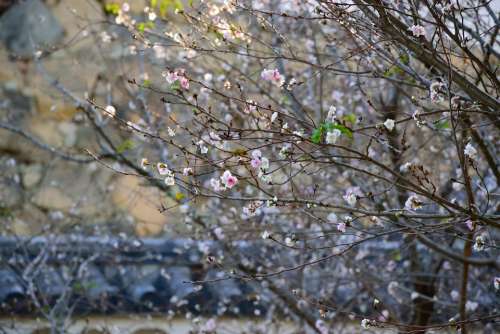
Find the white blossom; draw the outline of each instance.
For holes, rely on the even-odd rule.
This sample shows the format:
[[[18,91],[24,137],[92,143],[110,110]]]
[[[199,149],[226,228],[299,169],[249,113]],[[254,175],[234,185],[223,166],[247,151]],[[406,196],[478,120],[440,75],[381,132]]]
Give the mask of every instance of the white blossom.
[[[169,174],[170,170],[169,172],[168,165],[166,163],[160,162],[157,165],[157,169],[159,174],[161,175],[165,175]]]
[[[480,235],[475,238],[475,242],[473,246],[473,248],[474,250],[480,252],[478,251],[483,251],[485,247],[485,243],[484,239],[482,235]]]
[[[326,137],[326,143],[329,144],[335,144],[337,140],[341,135],[341,131],[337,129],[332,130],[334,131],[327,132]]]
[[[410,210],[416,210],[422,208],[422,205],[423,203],[417,195],[411,195],[407,200],[405,203],[405,209]]]
[[[110,117],[115,117],[116,113],[116,109],[115,107],[111,105],[108,105],[105,107],[106,115]]]
[[[271,116],[271,120],[270,118],[271,123],[272,123],[277,119],[278,115],[277,111],[276,113],[275,111]]]
[[[413,25],[407,30],[410,30],[415,37],[425,36],[425,29],[423,26],[419,25]]]
[[[386,119],[384,123],[383,124],[386,129],[391,132],[394,128],[395,124],[395,121],[392,119]]]
[[[465,146],[464,150],[464,154],[471,159],[474,160],[477,158],[477,151],[470,142]]]
[[[366,318],[361,321],[361,327],[365,329],[369,329],[371,327],[372,323],[370,319],[366,319]]]

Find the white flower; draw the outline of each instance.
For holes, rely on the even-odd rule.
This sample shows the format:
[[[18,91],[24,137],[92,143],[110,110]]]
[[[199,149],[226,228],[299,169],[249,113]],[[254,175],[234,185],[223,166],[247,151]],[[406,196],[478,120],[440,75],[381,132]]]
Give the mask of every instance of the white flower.
[[[439,102],[443,100],[443,95],[442,93],[445,86],[445,84],[444,83],[440,81],[435,81],[437,82],[432,82],[430,86],[430,95],[431,101],[435,102]]]
[[[342,221],[337,224],[337,230],[343,233],[347,232],[346,231],[346,223]]]
[[[218,192],[219,191],[223,190],[223,187],[222,187],[219,179],[213,178],[211,179],[210,180],[210,185],[214,191]]]
[[[418,298],[419,297],[419,293],[415,291],[414,290],[411,294],[410,298],[412,299],[410,300],[414,300]]]
[[[336,118],[336,107],[332,105],[329,109],[327,116],[326,122],[335,122]]]
[[[175,136],[175,131],[169,127],[168,126],[167,131],[169,136],[171,137]]]
[[[495,277],[494,280],[494,287],[496,290],[500,290],[500,277]]]
[[[407,200],[405,203],[405,209],[410,210],[416,210],[422,208],[422,202],[417,195],[411,195]]]
[[[466,311],[470,312],[474,312],[478,307],[479,306],[477,302],[467,301],[465,306],[466,310]]]
[[[157,168],[160,175],[166,175],[170,172],[166,163],[160,162],[157,164]]]
[[[266,157],[262,157],[261,160],[261,164],[260,166],[261,170],[266,171],[268,168],[269,170],[269,161]]]
[[[337,129],[332,130],[334,131],[327,132],[326,137],[326,143],[329,144],[335,144],[337,140],[341,135],[341,131]]]
[[[392,119],[386,119],[384,123],[383,124],[386,129],[390,132],[394,129],[395,123],[396,122]]]
[[[477,156],[477,151],[469,142],[464,149],[464,154],[468,157],[473,160],[475,160]]]
[[[425,28],[423,26],[419,25],[413,25],[407,30],[410,30],[415,37],[425,36]]]
[[[116,111],[115,107],[111,105],[107,105],[105,108],[105,109],[107,116],[112,117],[114,117],[116,115]]]
[[[183,169],[183,174],[184,176],[188,176],[193,173],[193,172],[192,168],[188,167],[187,167]]]
[[[262,156],[262,154],[260,150],[256,150],[252,151],[251,155],[253,159],[260,159]]]
[[[272,123],[277,119],[278,115],[277,111],[276,113],[275,111],[271,116],[271,120],[270,118],[271,123]]]
[[[480,235],[476,237],[475,242],[473,246],[473,248],[474,250],[480,252],[478,251],[483,251],[485,247],[485,243],[484,238]]]
[[[148,165],[149,165],[149,163],[148,159],[144,158],[142,158],[141,161],[141,168],[145,170],[146,170]]]
[[[346,202],[351,206],[353,206],[355,205],[357,201],[357,197],[362,195],[360,190],[359,187],[352,187],[348,189],[343,197]]]
[[[201,140],[197,142],[198,147],[199,146],[201,154],[206,154],[208,151],[208,147],[205,145],[203,140]]]
[[[270,234],[266,229],[262,234],[262,236],[261,234],[262,239],[269,239],[270,235]]]
[[[281,158],[286,158],[291,148],[291,144],[287,143],[280,149],[280,150],[279,154]]]
[[[405,173],[408,171],[412,164],[409,162],[406,163],[400,166],[400,172]]]
[[[175,179],[173,174],[171,174],[166,177],[164,181],[167,186],[171,186],[175,185]]]
[[[212,133],[211,131],[209,135],[210,139],[211,139],[215,141],[220,141],[221,139],[221,137],[216,133],[212,131]]]
[[[367,319],[363,319],[361,322],[361,324],[362,328],[367,329],[371,327],[371,320]]]
[[[285,244],[290,247],[293,247],[295,245],[295,241],[291,238],[290,237],[286,237],[285,240]]]

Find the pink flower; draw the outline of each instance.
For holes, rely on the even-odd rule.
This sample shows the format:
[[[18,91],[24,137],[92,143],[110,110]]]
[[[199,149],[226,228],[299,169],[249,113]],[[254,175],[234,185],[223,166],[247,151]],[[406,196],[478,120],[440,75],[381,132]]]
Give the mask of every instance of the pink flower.
[[[168,83],[171,84],[178,80],[179,78],[177,72],[173,71],[169,71],[166,73],[164,73],[165,78]]]
[[[230,189],[235,186],[238,182],[238,179],[234,176],[233,176],[229,170],[226,170],[223,174],[221,178],[222,182],[226,187]]]
[[[465,223],[468,229],[471,231],[474,229],[474,225],[473,221],[469,220],[468,219]]]
[[[415,37],[425,36],[425,28],[423,26],[417,25],[413,25],[407,30],[410,30]]]
[[[214,318],[210,318],[201,328],[202,332],[208,332],[210,333],[215,331],[217,326]]]
[[[260,167],[262,164],[262,160],[259,158],[256,158],[252,159],[250,163],[251,163],[252,168],[256,169]]]
[[[261,74],[261,78],[266,81],[271,81],[277,83],[278,85],[282,85],[284,81],[284,79],[282,75],[280,74],[279,70],[275,69],[272,70],[264,69]]]
[[[188,90],[189,88],[189,80],[185,75],[185,70],[183,69],[176,69],[178,70],[165,72],[161,75],[163,75],[168,83],[172,84],[178,81],[182,89]]]
[[[190,89],[189,88],[189,81],[185,76],[181,76],[180,78],[179,76],[179,82],[182,88],[186,90]]]
[[[349,188],[348,188],[344,196],[343,197],[346,202],[350,205],[353,206],[356,204],[358,197],[363,196],[359,187],[351,187]]]

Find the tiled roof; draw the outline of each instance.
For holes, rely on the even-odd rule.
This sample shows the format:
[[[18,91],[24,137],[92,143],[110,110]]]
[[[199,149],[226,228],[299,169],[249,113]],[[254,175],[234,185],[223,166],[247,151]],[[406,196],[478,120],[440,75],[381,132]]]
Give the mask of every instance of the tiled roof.
[[[0,314],[19,313],[31,313],[37,308],[33,300],[38,299],[51,307],[65,292],[72,290],[70,305],[76,305],[75,312],[79,313],[174,312],[189,312],[208,315],[237,314],[249,316],[264,314],[265,304],[263,299],[255,298],[256,284],[234,280],[225,280],[212,284],[195,285],[187,282],[198,280],[212,280],[220,277],[220,271],[207,263],[207,255],[201,251],[217,252],[213,243],[209,242],[197,243],[187,240],[130,240],[123,238],[74,237],[52,238],[39,237],[31,239],[0,238]]]

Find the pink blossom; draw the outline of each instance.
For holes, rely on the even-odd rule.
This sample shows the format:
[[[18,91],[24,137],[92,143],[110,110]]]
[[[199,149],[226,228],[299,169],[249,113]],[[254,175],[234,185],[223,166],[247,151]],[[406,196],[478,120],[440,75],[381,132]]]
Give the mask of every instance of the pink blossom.
[[[226,187],[230,189],[235,186],[238,182],[238,179],[234,176],[233,176],[229,170],[226,170],[223,174],[221,178],[222,182]]]
[[[410,30],[415,37],[425,36],[425,29],[423,26],[419,25],[413,25],[407,30]]]
[[[256,158],[252,159],[250,163],[251,163],[252,168],[256,169],[260,167],[262,164],[262,160],[259,158]]]
[[[165,78],[168,83],[171,84],[178,80],[179,78],[177,72],[173,71],[169,71],[166,73],[164,73]]]
[[[279,70],[275,69],[272,70],[264,69],[261,74],[261,78],[266,81],[271,81],[281,85],[283,84],[284,80],[283,76],[280,74]]]
[[[189,88],[189,80],[185,75],[185,70],[183,69],[176,69],[178,70],[165,72],[164,71],[163,75],[168,83],[172,84],[178,81],[182,89],[188,90]]]
[[[186,90],[190,89],[189,88],[189,81],[185,76],[181,76],[180,78],[179,76],[179,82],[182,88]]]
[[[474,229],[474,225],[473,221],[469,220],[468,219],[465,223],[468,229],[471,231]]]

